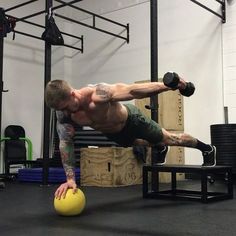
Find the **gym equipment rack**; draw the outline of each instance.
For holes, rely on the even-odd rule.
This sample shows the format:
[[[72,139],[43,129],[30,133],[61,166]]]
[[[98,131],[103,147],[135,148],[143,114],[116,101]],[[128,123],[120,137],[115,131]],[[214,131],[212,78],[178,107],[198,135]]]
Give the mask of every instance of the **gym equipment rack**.
[[[93,19],[93,24],[89,25],[84,23],[59,14],[53,14],[56,16],[64,19],[68,21],[82,25],[101,32],[107,34],[108,34],[126,41],[129,44],[129,24],[125,25],[107,18],[98,15],[91,12],[78,7],[73,5],[83,0],[75,0],[68,2],[57,0],[54,1],[61,3],[53,8],[53,0],[45,0],[45,10],[40,11],[23,17],[10,16],[16,19],[16,23],[21,22],[32,25],[38,27],[46,29],[47,20],[50,15],[54,10],[62,8],[68,6],[91,15],[92,15]],[[50,146],[50,126],[51,112],[44,102],[44,116],[43,149],[43,185],[47,185],[48,181],[49,166]],[[51,44],[45,42],[44,59],[44,76],[45,86],[51,79]],[[0,132],[1,134],[2,114],[2,92],[7,92],[8,90],[3,89],[4,85],[3,76],[3,59],[4,39],[2,36],[0,39],[0,97]],[[120,34],[116,34],[107,30],[96,27],[96,18],[106,21],[119,26],[122,28],[122,32],[127,31],[126,37],[121,36]],[[80,51],[82,54],[84,50],[83,48],[84,42],[83,44],[84,39],[83,36],[78,36],[70,34],[65,32],[61,32],[61,34],[74,38],[79,39],[81,43],[81,48],[75,47],[71,45],[64,44],[63,46],[71,48]],[[33,3],[40,0],[30,0],[14,6],[7,9],[0,8],[0,14],[2,14],[10,11]],[[29,21],[27,19],[40,15],[45,13],[45,26]],[[41,37],[24,32],[22,32],[14,29],[14,33],[40,40],[42,40]],[[10,15],[4,14],[8,17]],[[0,21],[0,25],[2,24]]]
[[[226,22],[226,9],[225,0],[214,0],[217,2],[220,4],[221,4],[221,14],[218,13],[214,11],[208,7],[201,3],[195,0],[189,0],[196,4],[210,12],[220,18],[221,18],[223,24],[224,23]]]

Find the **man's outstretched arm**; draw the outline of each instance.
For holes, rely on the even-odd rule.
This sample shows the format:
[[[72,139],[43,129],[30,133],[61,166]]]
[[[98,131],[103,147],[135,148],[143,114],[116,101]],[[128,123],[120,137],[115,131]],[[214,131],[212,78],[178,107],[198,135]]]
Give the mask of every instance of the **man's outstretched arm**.
[[[110,102],[122,101],[126,101],[134,99],[143,99],[141,98],[149,97],[154,95],[165,91],[172,90],[172,89],[164,85],[164,83],[160,82],[148,82],[146,83],[125,84],[121,83],[111,84],[113,85],[103,83],[101,84],[96,85],[96,87],[92,96],[92,100],[95,102],[105,102],[112,101]]]
[[[191,96],[194,92],[195,88],[193,84],[184,80],[175,73],[169,72],[164,75],[163,82],[156,82],[138,83],[127,85],[129,84],[119,83],[111,85],[103,83],[97,84],[93,93],[92,100],[95,102],[121,101],[126,101],[134,99],[141,99],[146,97],[150,97],[157,94],[170,90],[174,90],[179,89],[182,95],[187,96]],[[174,81],[174,87],[172,85]]]

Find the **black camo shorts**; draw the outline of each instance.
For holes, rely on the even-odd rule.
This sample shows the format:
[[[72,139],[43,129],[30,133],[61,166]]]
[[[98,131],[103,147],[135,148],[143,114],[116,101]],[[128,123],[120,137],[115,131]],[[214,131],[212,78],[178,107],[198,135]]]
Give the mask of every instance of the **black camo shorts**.
[[[123,129],[119,132],[118,133],[114,133],[104,134],[106,136],[111,140],[117,143],[121,146],[125,147],[129,147],[133,145],[134,141],[137,139],[143,139],[147,141],[151,144],[156,144],[160,143],[163,139],[163,135],[161,126],[157,123],[151,119],[147,117],[135,106],[131,104],[124,104],[124,105],[127,109],[128,113],[128,117],[126,123],[126,124]]]

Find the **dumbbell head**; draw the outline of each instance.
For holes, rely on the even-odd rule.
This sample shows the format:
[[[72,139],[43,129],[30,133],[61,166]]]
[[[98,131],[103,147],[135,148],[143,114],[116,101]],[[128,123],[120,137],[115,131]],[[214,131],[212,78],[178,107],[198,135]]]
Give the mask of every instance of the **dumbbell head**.
[[[180,89],[180,93],[184,96],[188,97],[192,95],[194,93],[195,89],[195,87],[193,83],[189,82],[187,82],[186,85],[185,89],[181,90]]]
[[[176,89],[178,85],[179,81],[179,77],[177,73],[173,72],[168,72],[164,75],[163,79],[163,83],[166,84],[164,85],[173,89]]]

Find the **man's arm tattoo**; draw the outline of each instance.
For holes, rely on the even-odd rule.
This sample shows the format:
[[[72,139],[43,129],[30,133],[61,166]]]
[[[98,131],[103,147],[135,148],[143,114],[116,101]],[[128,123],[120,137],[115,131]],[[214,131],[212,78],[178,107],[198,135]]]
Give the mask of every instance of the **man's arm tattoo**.
[[[75,177],[75,163],[74,150],[74,146],[73,142],[61,141],[60,142],[60,150],[62,163],[64,168],[67,179],[74,179]]]
[[[60,141],[59,147],[60,149],[61,158],[63,166],[67,179],[74,179],[75,177],[75,170],[74,172],[75,166],[74,147],[73,138],[75,130],[74,129],[73,125],[67,123],[63,123],[57,122],[57,130]]]
[[[103,100],[109,100],[111,97],[110,87],[108,85],[104,84],[97,84],[96,87],[96,95],[100,97]]]

